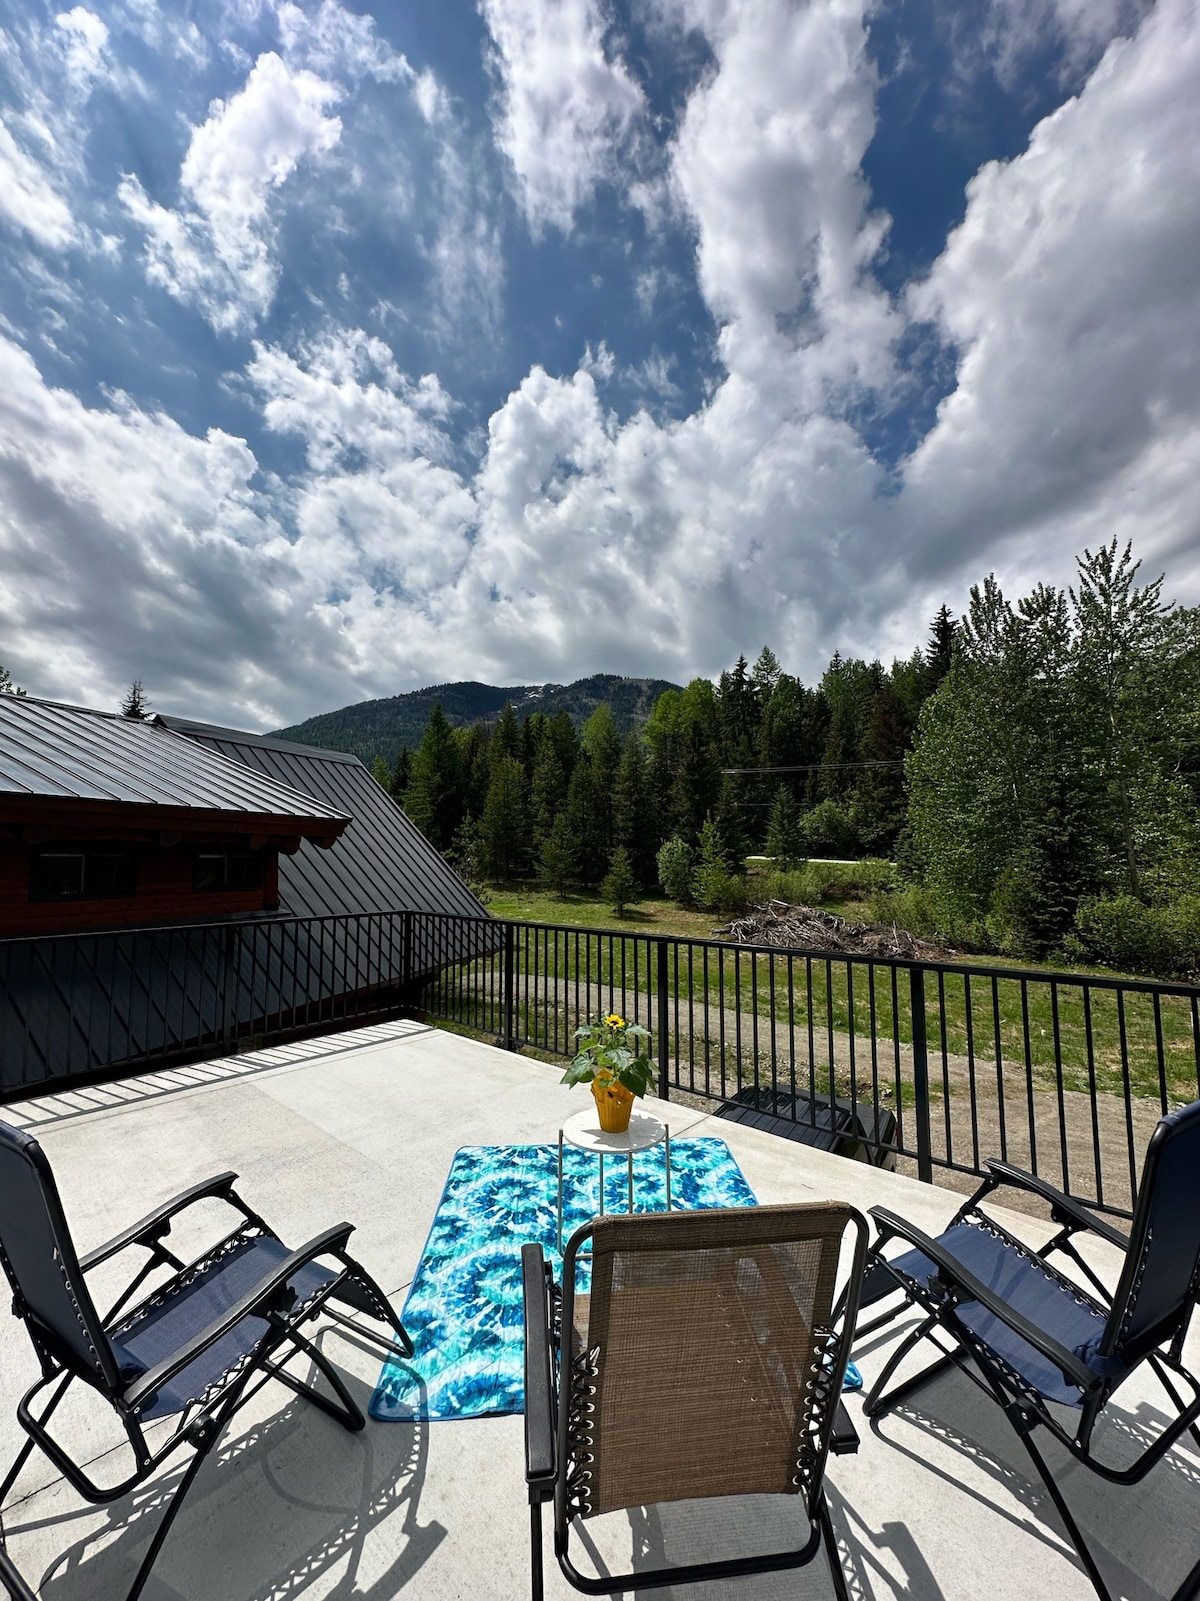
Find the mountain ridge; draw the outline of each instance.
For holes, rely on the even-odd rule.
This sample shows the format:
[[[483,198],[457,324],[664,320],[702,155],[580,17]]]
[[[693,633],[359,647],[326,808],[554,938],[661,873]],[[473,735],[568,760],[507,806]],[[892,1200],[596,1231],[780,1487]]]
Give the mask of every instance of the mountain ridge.
[[[369,766],[378,755],[391,765],[404,745],[414,750],[438,701],[452,726],[467,726],[478,720],[493,722],[510,701],[519,718],[540,710],[550,716],[563,709],[580,726],[603,701],[610,706],[617,729],[622,734],[645,721],[661,693],[682,687],[664,680],[597,674],[565,684],[494,686],[471,680],[438,684],[399,695],[358,702],[271,732],[276,737],[356,755]]]

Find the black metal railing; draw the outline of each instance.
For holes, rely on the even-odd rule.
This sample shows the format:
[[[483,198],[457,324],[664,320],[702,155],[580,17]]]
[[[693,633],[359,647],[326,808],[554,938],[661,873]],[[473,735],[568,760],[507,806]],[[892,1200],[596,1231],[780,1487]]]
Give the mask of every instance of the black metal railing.
[[[960,963],[927,963],[402,910],[322,918],[285,918],[0,941],[0,1093],[9,1098],[82,1077],[125,1072],[399,1015],[416,1015],[466,1028],[505,1046],[570,1057],[578,1025],[613,1010],[649,1028],[661,1094],[753,1120],[778,1118],[796,1134],[880,1160],[903,1159],[927,1182],[940,1170],[974,1175],[993,1154],[1033,1170],[1082,1200],[1115,1214],[1129,1214],[1148,1137],[1161,1112],[1200,1095],[1200,988]]]
[[[825,1137],[834,1128],[873,1160],[905,1158],[926,1182],[940,1169],[976,1176],[991,1155],[1015,1162],[1104,1211],[1129,1215],[1148,1138],[1162,1112],[1200,1096],[1200,990],[1195,986],[957,963],[911,961],[507,921],[496,951],[468,962],[441,961],[420,995],[427,1016],[479,1030],[505,1045],[570,1056],[575,1028],[603,1012],[616,1011],[649,1029],[663,1097],[686,1095],[701,1105],[757,1111]],[[441,934],[428,925],[427,944],[437,952]]]

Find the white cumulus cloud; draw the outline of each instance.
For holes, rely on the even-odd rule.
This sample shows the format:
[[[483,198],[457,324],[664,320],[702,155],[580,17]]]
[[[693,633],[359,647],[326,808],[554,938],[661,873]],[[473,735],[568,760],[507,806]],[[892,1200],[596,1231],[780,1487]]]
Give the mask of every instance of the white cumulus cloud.
[[[988,163],[969,184],[967,213],[925,282],[910,293],[913,313],[935,320],[959,349],[957,384],[907,468],[904,503],[927,541],[920,560],[936,565],[961,552],[972,564],[1016,562],[1027,571],[1045,568],[1049,543],[1064,569],[1082,545],[1131,536],[1150,561],[1175,551],[1174,572],[1200,577],[1194,492],[1186,466],[1200,460],[1200,174],[1200,18],[1188,0],[1163,0],[1133,40],[1114,41],[1083,91],[1036,127],[1026,151],[1010,163]]]
[[[615,179],[620,172],[620,157],[645,106],[643,93],[618,55],[605,45],[608,23],[599,0],[480,0],[480,8],[492,36],[494,64],[500,81],[496,142],[513,165],[520,203],[535,233],[549,224],[567,233],[578,208],[589,200],[600,181]]]
[[[0,116],[0,214],[12,225],[26,233],[39,244],[54,249],[60,249],[71,243],[77,232],[71,209],[47,168],[18,141],[4,119]]]
[[[242,90],[227,101],[214,101],[207,120],[193,131],[179,178],[184,204],[173,210],[150,199],[136,176],[124,175],[119,195],[130,216],[146,231],[146,275],[178,298],[198,307],[216,330],[231,332],[248,330],[271,307],[280,270],[273,251],[272,197],[305,159],[317,159],[331,151],[341,138],[341,120],[326,113],[341,98],[340,88],[306,69],[292,70],[272,51],[259,56]]]

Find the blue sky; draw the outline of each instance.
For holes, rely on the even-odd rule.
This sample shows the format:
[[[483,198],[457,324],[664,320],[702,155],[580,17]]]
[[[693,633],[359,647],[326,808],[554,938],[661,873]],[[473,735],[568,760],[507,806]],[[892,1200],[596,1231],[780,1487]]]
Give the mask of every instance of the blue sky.
[[[1014,590],[1042,578],[1065,582],[1082,547],[1126,537],[1181,601],[1200,601],[1196,467],[1200,454],[1200,25],[1194,0],[882,0],[424,0],[366,9],[278,0],[188,6],[117,0],[68,8],[0,5],[0,658],[31,692],[108,705],[139,675],[155,707],[266,728],[359,699],[448,680],[565,681],[591,671],[708,675],[769,643],[789,669],[813,678],[834,649],[887,657],[922,640],[930,614],[992,569]]]

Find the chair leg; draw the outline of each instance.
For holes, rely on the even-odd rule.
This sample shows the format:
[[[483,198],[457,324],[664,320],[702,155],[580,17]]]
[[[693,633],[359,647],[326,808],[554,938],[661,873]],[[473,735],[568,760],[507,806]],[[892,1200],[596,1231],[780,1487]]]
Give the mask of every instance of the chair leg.
[[[894,1403],[942,1371],[953,1359],[942,1352],[938,1360],[887,1393],[887,1383],[900,1364],[915,1347],[938,1325],[937,1313],[931,1313],[902,1341],[888,1360],[864,1401],[863,1411],[866,1418],[874,1417],[886,1406]]]
[[[1115,1601],[1107,1586],[1080,1530],[1045,1460],[1032,1439],[1030,1425],[1021,1418],[1020,1422],[1002,1401],[1002,1406],[1032,1461],[1064,1524],[1070,1541],[1101,1601]]]
[[[532,1502],[530,1506],[531,1538],[531,1593],[532,1601],[543,1601],[544,1593],[544,1570],[543,1553],[542,1510],[540,1502]]]
[[[198,1424],[195,1431],[195,1454],[170,1500],[125,1600],[136,1601],[143,1589],[168,1533],[190,1487],[237,1405],[246,1382],[244,1378],[236,1387],[229,1400],[219,1413]]]
[[[848,1588],[838,1549],[826,1498],[822,1489],[817,1506],[817,1517],[830,1568],[837,1601],[850,1601]]]
[[[1154,1372],[1181,1414],[1187,1410],[1187,1405],[1167,1375],[1163,1362],[1151,1352],[1148,1359]],[[1200,1448],[1200,1430],[1194,1422],[1187,1428],[1195,1443]],[[4,1498],[0,1494],[0,1502]]]
[[[341,1403],[340,1407],[299,1378],[285,1371],[281,1364],[273,1363],[267,1365],[275,1378],[304,1397],[338,1422],[350,1432],[357,1432],[365,1428],[365,1417],[332,1364],[297,1328],[289,1327],[286,1332],[289,1340],[308,1357],[325,1377]]]
[[[23,1445],[0,1486],[0,1507],[4,1503],[32,1452],[36,1443],[32,1437],[28,1437]],[[63,1376],[62,1381],[51,1397],[39,1421],[40,1425],[45,1425],[64,1396],[73,1376],[69,1371]]]

